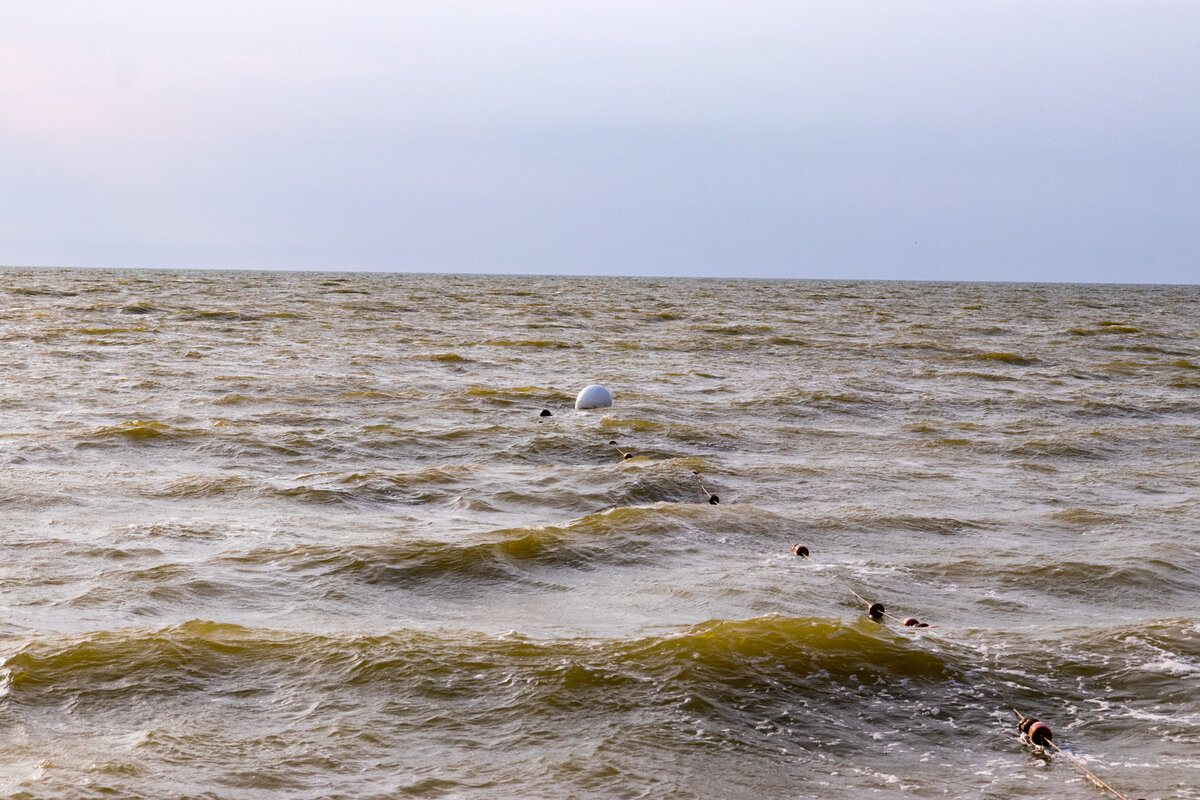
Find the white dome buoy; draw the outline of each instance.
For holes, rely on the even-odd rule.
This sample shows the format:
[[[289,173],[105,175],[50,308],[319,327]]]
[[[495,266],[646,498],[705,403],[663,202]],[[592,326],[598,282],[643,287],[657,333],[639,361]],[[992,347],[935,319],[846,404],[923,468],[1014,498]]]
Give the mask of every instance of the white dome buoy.
[[[589,385],[579,392],[576,400],[575,409],[587,409],[608,407],[612,405],[612,397],[608,390],[604,387],[600,385]]]

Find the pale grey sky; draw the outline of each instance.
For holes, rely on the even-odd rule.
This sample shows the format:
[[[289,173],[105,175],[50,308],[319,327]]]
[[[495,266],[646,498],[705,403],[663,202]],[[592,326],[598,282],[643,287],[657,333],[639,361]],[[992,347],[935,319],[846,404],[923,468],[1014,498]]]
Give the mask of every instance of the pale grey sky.
[[[0,264],[670,275],[1200,283],[1200,3],[1096,0],[855,2],[653,0],[353,2],[187,2],[0,0]]]

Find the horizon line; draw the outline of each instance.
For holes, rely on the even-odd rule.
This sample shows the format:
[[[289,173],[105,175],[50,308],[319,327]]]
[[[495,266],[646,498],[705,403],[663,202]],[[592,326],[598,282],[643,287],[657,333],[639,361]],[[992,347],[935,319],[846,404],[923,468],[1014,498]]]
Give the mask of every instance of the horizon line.
[[[1166,283],[1135,281],[1100,281],[984,279],[846,277],[821,276],[795,277],[761,276],[636,274],[626,273],[480,272],[444,270],[402,270],[375,268],[303,267],[157,267],[136,266],[122,267],[95,265],[36,265],[0,264],[0,270],[89,270],[104,271],[250,273],[370,275],[397,275],[514,278],[623,278],[657,280],[684,280],[794,282],[911,283],[1097,286],[1198,287],[1200,281],[1189,283]]]

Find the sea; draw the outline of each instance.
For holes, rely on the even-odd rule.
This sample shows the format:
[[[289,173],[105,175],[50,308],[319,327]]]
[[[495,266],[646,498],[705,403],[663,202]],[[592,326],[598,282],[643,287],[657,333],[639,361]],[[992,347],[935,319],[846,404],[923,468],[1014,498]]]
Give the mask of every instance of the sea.
[[[879,798],[1200,798],[1200,286],[1085,285],[0,268],[0,797],[24,799],[525,798]],[[1018,714],[1049,724],[1053,740],[1037,746],[1018,734]],[[608,388],[612,406],[576,411],[576,395],[592,383]]]

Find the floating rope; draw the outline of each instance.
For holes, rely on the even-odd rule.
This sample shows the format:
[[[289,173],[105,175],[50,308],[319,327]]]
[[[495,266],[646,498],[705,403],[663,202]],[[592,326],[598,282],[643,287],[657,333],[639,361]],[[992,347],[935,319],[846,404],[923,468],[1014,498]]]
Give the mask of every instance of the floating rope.
[[[1034,745],[1044,747],[1048,745],[1066,758],[1086,775],[1089,780],[1096,786],[1111,793],[1120,800],[1130,800],[1094,774],[1076,759],[1057,745],[1053,740],[1053,732],[1047,724],[1031,717],[1025,717],[1015,707],[1011,708],[1017,716],[1019,733],[1024,736]],[[912,617],[901,619],[889,613],[882,603],[870,601],[850,588],[852,595],[867,606],[868,616],[874,620],[879,621],[886,617],[905,627],[933,627]],[[697,483],[706,496],[710,504],[719,504],[719,498],[706,490],[701,481],[699,471],[692,471]],[[801,544],[794,544],[791,548],[791,553],[804,558],[809,558],[809,549]],[[609,444],[617,448],[624,460],[632,459],[632,454],[621,450],[616,440],[610,440]],[[549,416],[549,411],[543,411],[541,416]]]
[[[707,497],[709,503],[714,505],[719,504],[719,499],[717,495],[708,492],[700,481],[699,473],[693,470],[693,474],[696,478],[698,484]]]
[[[620,448],[615,440],[610,440],[609,444],[615,447],[622,455],[622,460],[628,460],[633,457],[631,452],[624,451]]]
[[[1121,800],[1129,800],[1125,796],[1096,776],[1077,760],[1057,745],[1052,739],[1053,733],[1049,726],[1045,723],[1031,717],[1026,717],[1013,707],[1012,709],[1018,718],[1018,730],[1034,744],[1040,746],[1048,744],[1078,767],[1097,787],[1107,790]]]
[[[893,620],[905,627],[931,627],[927,623],[923,623],[912,617],[901,619],[892,615],[887,612],[885,607],[882,603],[872,602],[863,597],[853,590],[850,590],[853,595],[868,606],[868,616],[877,621],[885,617]]]

